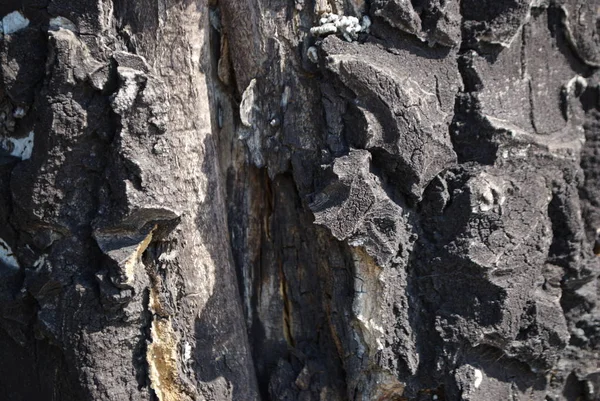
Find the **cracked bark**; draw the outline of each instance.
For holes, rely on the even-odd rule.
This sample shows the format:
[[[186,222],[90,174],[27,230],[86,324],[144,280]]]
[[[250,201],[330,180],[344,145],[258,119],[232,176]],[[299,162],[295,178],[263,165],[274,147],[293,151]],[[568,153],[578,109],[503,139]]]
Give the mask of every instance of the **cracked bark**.
[[[8,0],[0,5],[0,351],[0,399],[23,400],[600,400],[600,314],[598,299],[600,210],[598,0],[430,0],[409,2],[398,0],[230,0],[137,2],[129,0]],[[336,34],[316,38],[309,33],[324,12],[371,18],[370,30],[351,43]]]

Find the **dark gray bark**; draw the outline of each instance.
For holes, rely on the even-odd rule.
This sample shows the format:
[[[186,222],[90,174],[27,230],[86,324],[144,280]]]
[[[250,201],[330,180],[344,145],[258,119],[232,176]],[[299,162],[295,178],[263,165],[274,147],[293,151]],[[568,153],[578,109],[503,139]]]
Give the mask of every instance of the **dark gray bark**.
[[[595,0],[245,0],[136,2],[132,0],[9,0],[0,5],[0,337],[0,400],[23,400],[587,400],[600,400],[600,308],[598,301],[600,238],[600,91],[599,2]]]

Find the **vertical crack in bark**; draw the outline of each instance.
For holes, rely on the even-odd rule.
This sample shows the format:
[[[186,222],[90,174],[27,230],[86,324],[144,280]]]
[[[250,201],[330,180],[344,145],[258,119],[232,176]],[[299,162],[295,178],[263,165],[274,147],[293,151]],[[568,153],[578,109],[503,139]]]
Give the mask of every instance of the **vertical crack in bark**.
[[[292,300],[288,293],[288,284],[282,264],[281,260],[278,261],[279,271],[279,289],[283,304],[283,330],[284,338],[291,348],[295,348],[295,342],[293,332]]]
[[[534,89],[533,86],[534,85],[532,77],[528,69],[527,56],[527,42],[528,22],[521,27],[521,39],[518,43],[520,44],[520,51],[521,73],[521,79],[526,82],[527,86],[527,91],[528,101],[530,109],[529,116],[531,125],[535,133],[539,132],[536,127],[535,114]]]
[[[163,305],[159,295],[164,291],[161,278],[156,268],[159,256],[155,242],[147,253],[144,262],[145,269],[149,279],[150,285],[148,291],[148,309],[151,314],[150,323],[150,336],[147,340],[146,357],[148,377],[150,386],[159,401],[180,401],[193,400],[195,392],[188,388],[180,377],[181,348],[179,342],[179,337],[172,326],[172,318]]]

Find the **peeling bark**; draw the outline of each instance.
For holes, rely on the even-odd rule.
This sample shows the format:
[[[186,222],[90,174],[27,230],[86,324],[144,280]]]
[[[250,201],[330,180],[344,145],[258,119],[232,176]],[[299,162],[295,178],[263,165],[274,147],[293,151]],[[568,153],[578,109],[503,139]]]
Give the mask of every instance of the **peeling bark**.
[[[11,0],[0,5],[0,277],[0,398],[14,400],[512,400],[600,400],[600,312],[598,287],[600,243],[598,20],[599,1],[564,0],[422,0],[234,0],[137,2],[129,0]]]

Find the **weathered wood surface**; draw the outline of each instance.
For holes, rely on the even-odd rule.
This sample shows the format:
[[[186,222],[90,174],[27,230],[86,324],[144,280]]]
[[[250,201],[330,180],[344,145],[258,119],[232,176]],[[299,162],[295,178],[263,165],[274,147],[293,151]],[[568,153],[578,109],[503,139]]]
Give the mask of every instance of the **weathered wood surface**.
[[[598,298],[600,239],[600,1],[592,0],[293,0],[140,1],[128,0],[4,0],[0,8],[0,400],[242,400],[600,400],[600,308]]]

